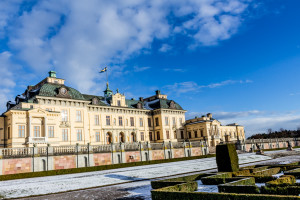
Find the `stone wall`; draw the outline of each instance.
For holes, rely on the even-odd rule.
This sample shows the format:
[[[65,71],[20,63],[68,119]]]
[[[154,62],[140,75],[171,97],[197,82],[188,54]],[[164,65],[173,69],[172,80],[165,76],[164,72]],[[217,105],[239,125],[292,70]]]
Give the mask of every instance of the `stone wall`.
[[[168,159],[203,155],[214,152],[214,150],[207,147],[206,143],[202,141],[193,141],[194,142],[160,143],[138,143],[92,146],[88,145],[82,146],[39,147],[17,148],[10,148],[0,149],[0,175],[40,171],[64,169],[80,167],[107,165],[121,163],[137,162],[142,161]],[[256,148],[255,144],[259,144],[263,150],[264,149],[286,148],[288,140],[292,146],[299,146],[300,140],[292,138],[284,138],[282,139],[258,140],[248,140],[240,143],[241,149],[248,151],[254,146],[254,151]]]

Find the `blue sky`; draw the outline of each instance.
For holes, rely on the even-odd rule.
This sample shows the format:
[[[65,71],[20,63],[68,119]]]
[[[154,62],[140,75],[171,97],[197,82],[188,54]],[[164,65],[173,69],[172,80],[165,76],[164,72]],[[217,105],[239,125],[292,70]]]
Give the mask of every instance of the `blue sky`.
[[[105,85],[105,75],[96,73],[104,66],[109,66],[109,82],[112,89],[118,89],[129,98],[148,97],[158,89],[179,103],[188,111],[185,117],[190,118],[210,112],[224,124],[235,122],[244,125],[248,136],[258,132],[264,132],[269,128],[276,130],[280,128],[293,129],[300,127],[300,66],[300,14],[298,10],[300,2],[292,0],[266,0],[262,1],[250,0],[188,0],[184,1],[136,0],[89,1],[45,0],[36,1],[30,0],[0,0],[0,75],[2,80],[0,84],[0,110],[5,111],[6,101],[13,100],[16,95],[24,92],[26,86],[35,84],[45,77],[50,69],[57,71],[59,77],[66,79],[66,84],[86,93],[101,95]]]

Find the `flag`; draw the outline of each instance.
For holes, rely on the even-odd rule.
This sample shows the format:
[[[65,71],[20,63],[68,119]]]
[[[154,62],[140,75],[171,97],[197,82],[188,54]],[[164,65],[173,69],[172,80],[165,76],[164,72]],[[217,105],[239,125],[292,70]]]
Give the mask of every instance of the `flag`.
[[[99,72],[99,73],[103,73],[107,71],[107,67],[106,67]]]

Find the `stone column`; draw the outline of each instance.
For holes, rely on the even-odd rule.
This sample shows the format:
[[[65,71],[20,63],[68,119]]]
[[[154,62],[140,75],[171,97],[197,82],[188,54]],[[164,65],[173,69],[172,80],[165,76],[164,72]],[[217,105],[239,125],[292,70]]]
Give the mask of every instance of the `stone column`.
[[[28,137],[31,137],[31,116],[29,116],[28,121]]]
[[[48,137],[47,134],[47,117],[44,117],[44,137],[47,138]]]

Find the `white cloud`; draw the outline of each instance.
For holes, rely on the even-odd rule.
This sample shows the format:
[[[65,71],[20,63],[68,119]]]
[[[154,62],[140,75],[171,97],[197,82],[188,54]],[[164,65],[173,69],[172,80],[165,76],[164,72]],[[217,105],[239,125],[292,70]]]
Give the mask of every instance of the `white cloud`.
[[[246,137],[250,136],[257,133],[266,133],[269,128],[273,130],[278,130],[282,128],[290,130],[294,130],[300,127],[300,111],[282,112],[273,112],[254,110],[250,111],[232,112],[212,112],[214,118],[220,121],[224,125],[232,123],[237,123],[245,127]],[[202,116],[206,113],[194,112],[187,113],[187,118],[192,118],[196,116]]]
[[[141,72],[149,69],[152,67],[141,67],[135,66],[134,68],[134,72]]]
[[[40,75],[45,73],[54,65],[60,76],[66,78],[70,84],[84,92],[90,92],[99,86],[94,82],[100,78],[96,72],[100,66],[110,64],[123,63],[125,59],[150,49],[154,39],[160,40],[175,37],[178,33],[194,40],[193,45],[216,45],[219,41],[226,40],[236,33],[243,20],[243,14],[249,5],[251,1],[239,0],[228,0],[221,2],[217,0],[200,1],[196,0],[178,1],[163,1],[157,0],[149,1],[143,0],[139,1],[133,0],[125,1],[121,0],[105,1],[55,0],[40,0],[28,11],[23,13],[17,18],[7,14],[0,19],[1,23],[7,26],[9,21],[14,20],[8,27],[9,46],[13,50],[19,54],[17,58],[25,62]],[[161,51],[171,50],[169,46],[163,44]],[[172,17],[179,19],[183,23],[175,24]],[[16,11],[15,6],[12,12]],[[5,1],[7,6],[9,1]]]
[[[162,70],[167,71],[180,72],[185,72],[186,70],[187,69],[175,68],[165,68]]]
[[[5,52],[0,53],[0,79],[1,77],[0,86],[0,112],[1,112],[5,111],[5,107],[6,103],[9,99],[13,99],[14,94],[11,93],[13,89],[16,85],[16,77],[15,73],[20,70],[20,66],[16,65],[11,62],[11,56],[12,56],[10,52],[5,51]]]
[[[173,47],[167,44],[163,44],[159,50],[159,51],[164,53],[170,51],[172,48]]]
[[[0,38],[4,36],[6,31],[7,25],[8,27],[9,22],[13,20],[15,16],[18,11],[20,5],[20,1],[16,0],[1,0],[0,3]]]
[[[195,82],[191,81],[185,82],[175,83],[172,85],[163,86],[171,93],[175,93],[178,95],[183,94],[181,93],[195,92],[199,92],[204,88],[215,88],[238,83],[241,84],[250,83],[253,81],[247,80],[246,81],[240,80],[239,81],[233,80],[228,80],[217,83],[213,83],[206,85],[199,85]]]

